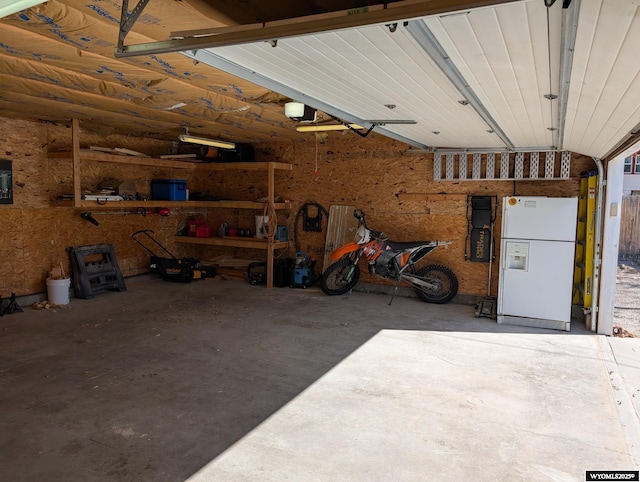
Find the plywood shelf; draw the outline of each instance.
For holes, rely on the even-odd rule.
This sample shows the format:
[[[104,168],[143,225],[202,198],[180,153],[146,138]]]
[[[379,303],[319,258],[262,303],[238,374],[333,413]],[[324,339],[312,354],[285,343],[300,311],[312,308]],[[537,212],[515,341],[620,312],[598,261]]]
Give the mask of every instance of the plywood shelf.
[[[89,208],[93,210],[106,209],[165,208],[179,207],[194,208],[218,208],[264,210],[267,203],[277,209],[289,209],[290,202],[275,202],[276,198],[274,193],[275,171],[290,171],[294,167],[290,164],[277,162],[245,162],[211,163],[172,159],[164,159],[140,156],[117,155],[94,150],[80,149],[79,134],[79,123],[77,119],[72,119],[72,151],[49,152],[48,157],[52,159],[67,159],[72,161],[73,173],[73,200],[54,201],[51,205],[56,207]],[[265,202],[247,201],[166,201],[159,200],[143,201],[90,201],[82,199],[81,180],[81,170],[82,162],[101,162],[123,164],[134,166],[159,167],[173,169],[184,169],[194,171],[265,171],[268,195]],[[267,254],[267,288],[273,287],[273,272],[274,250],[288,247],[288,242],[270,242],[266,239],[246,238],[211,238],[177,237],[174,239],[178,243],[236,247],[265,250]]]
[[[74,205],[74,200],[62,200],[51,202],[51,207],[68,207],[97,209],[140,208],[160,208],[164,207],[169,208],[175,207],[196,208],[223,208],[264,210],[265,202],[241,201],[163,201],[159,200],[143,201],[111,201],[103,202],[82,200],[78,205]],[[290,209],[290,203],[288,202],[274,204],[275,209]]]
[[[288,242],[276,241],[269,243],[268,239],[235,237],[219,237],[201,238],[186,236],[177,236],[173,239],[178,243],[207,245],[218,246],[236,247],[254,249],[260,249],[264,250],[271,249],[280,249],[287,248],[289,244]]]
[[[155,167],[162,167],[176,169],[203,170],[208,171],[243,170],[255,171],[272,169],[281,170],[292,170],[292,164],[273,162],[241,162],[213,163],[186,161],[145,157],[129,156],[109,154],[97,151],[85,150],[79,150],[80,161],[116,163],[131,165]],[[47,156],[51,159],[73,159],[72,151],[61,151],[57,152],[49,152]]]

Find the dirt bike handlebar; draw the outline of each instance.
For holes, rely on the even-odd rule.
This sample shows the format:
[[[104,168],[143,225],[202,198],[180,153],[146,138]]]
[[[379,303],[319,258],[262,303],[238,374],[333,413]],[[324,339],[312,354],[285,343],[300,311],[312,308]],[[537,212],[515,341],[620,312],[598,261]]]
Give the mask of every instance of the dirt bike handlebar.
[[[382,231],[378,231],[374,230],[367,226],[365,217],[365,213],[359,209],[354,209],[354,216],[365,228],[369,230],[373,237],[377,239],[387,239],[387,237]]]

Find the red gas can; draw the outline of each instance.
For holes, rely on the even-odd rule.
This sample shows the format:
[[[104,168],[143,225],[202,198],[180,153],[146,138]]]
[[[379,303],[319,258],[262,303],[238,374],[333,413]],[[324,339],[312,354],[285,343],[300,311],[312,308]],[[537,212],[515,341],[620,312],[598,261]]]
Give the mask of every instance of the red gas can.
[[[205,224],[203,224],[196,227],[196,229],[195,236],[199,238],[211,237],[212,233],[212,231],[211,227]]]
[[[205,223],[201,220],[188,220],[187,223],[187,235],[196,237],[197,235],[197,228]]]

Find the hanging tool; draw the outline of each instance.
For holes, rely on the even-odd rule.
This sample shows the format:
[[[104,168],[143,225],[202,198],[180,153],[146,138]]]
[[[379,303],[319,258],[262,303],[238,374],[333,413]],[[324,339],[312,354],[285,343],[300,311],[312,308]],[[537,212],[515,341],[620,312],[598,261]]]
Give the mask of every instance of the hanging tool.
[[[303,231],[313,231],[320,232],[322,231],[321,222],[322,218],[320,213],[324,213],[328,220],[329,215],[327,210],[320,204],[314,201],[307,201],[299,209],[296,214],[294,222],[294,239],[296,252],[302,251],[300,249],[298,237],[298,226],[300,217],[303,216],[304,225],[308,227],[313,226],[313,229],[307,229],[303,226]],[[318,214],[311,222],[308,212],[309,205],[314,207],[318,210]]]
[[[84,212],[80,214],[81,218],[88,221],[97,226],[99,226],[99,222],[93,217],[91,212]]]
[[[316,206],[317,210],[316,212],[316,216],[312,217],[309,211],[309,207],[312,204],[306,204],[301,207],[303,218],[303,231],[312,232],[322,232],[322,212],[320,208]]]
[[[269,220],[260,227],[262,236],[272,240],[276,233],[277,227],[277,213],[274,204],[269,201],[267,201],[263,210],[263,220],[265,219]],[[260,237],[258,232],[256,233],[257,237]],[[258,226],[255,227],[258,229]]]
[[[118,216],[135,215],[139,215],[146,216],[146,209],[142,207],[139,207],[134,210],[121,209],[117,211],[102,211],[94,213],[88,213],[92,216]]]

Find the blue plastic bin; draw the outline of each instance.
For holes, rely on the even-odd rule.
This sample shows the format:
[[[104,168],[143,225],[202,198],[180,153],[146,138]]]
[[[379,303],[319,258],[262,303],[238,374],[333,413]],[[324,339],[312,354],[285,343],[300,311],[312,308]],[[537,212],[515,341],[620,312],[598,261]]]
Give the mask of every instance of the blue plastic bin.
[[[151,199],[156,200],[185,201],[187,200],[187,185],[186,180],[168,179],[154,179],[151,183]]]

